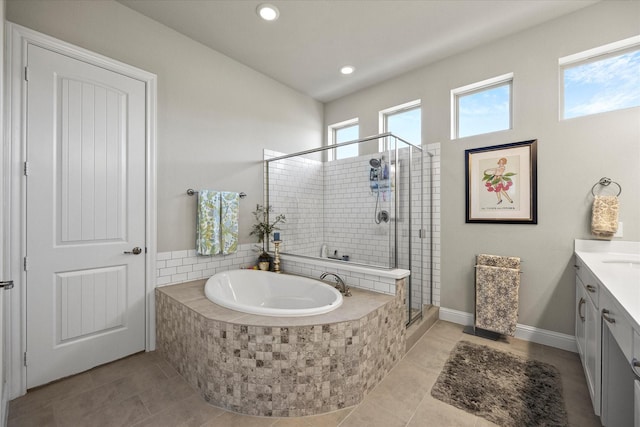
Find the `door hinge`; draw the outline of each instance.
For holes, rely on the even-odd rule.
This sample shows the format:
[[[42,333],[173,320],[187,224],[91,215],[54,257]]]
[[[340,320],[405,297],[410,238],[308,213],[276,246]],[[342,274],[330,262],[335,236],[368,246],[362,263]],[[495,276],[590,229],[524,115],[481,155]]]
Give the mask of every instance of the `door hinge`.
[[[29,174],[29,162],[25,161],[23,170],[24,176],[28,176]]]
[[[25,66],[24,73],[24,77],[25,81],[29,81],[29,68]]]
[[[26,368],[27,365],[27,352],[24,352],[23,357],[23,363]]]
[[[23,264],[24,270],[24,271],[28,271],[28,259],[25,255]]]

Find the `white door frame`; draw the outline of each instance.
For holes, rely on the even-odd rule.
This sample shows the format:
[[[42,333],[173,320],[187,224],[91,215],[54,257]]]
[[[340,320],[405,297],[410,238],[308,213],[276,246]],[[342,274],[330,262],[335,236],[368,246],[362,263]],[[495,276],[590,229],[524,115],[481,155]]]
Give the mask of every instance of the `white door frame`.
[[[6,355],[9,395],[10,400],[26,393],[26,368],[23,360],[26,349],[26,302],[25,275],[23,264],[26,251],[26,192],[24,176],[24,163],[26,156],[26,101],[25,73],[27,45],[32,44],[144,82],[146,86],[146,252],[145,292],[146,296],[146,333],[145,346],[147,351],[155,350],[155,303],[154,292],[156,279],[157,227],[156,156],[156,75],[59,40],[7,21],[6,30],[6,55],[5,84],[6,92],[3,178],[7,189],[5,195],[11,202],[4,209],[4,234],[8,242],[5,254],[5,271],[14,282],[14,289],[4,296],[8,300],[7,327],[9,345]]]

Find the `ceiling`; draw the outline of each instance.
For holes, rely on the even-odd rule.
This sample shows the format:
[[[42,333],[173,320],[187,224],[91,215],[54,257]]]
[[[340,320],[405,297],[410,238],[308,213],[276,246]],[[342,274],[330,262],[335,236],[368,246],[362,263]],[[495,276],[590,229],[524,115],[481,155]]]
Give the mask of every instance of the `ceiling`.
[[[288,86],[323,102],[327,102],[433,62],[534,26],[593,4],[596,0],[416,0],[412,1],[398,0],[267,0],[263,2],[251,0],[117,0],[123,4]],[[263,21],[256,14],[257,5],[265,2],[275,5],[280,11],[279,19],[272,22]],[[340,75],[339,68],[348,64],[356,67],[356,71],[348,76]]]

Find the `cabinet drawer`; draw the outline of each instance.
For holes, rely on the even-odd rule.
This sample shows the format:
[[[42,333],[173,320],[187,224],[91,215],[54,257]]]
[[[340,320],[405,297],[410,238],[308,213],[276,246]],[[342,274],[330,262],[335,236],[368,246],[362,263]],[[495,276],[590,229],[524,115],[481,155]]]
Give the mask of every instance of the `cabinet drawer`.
[[[576,265],[575,263],[577,282],[579,281],[585,289],[587,294],[597,309],[599,306],[599,299],[600,287],[601,287],[599,283],[591,272],[584,264],[580,258],[576,256]]]
[[[605,291],[600,294],[600,309],[603,325],[607,326],[611,332],[614,338],[620,347],[627,361],[632,360],[633,344],[633,330],[630,321],[626,318],[626,314],[618,303]]]

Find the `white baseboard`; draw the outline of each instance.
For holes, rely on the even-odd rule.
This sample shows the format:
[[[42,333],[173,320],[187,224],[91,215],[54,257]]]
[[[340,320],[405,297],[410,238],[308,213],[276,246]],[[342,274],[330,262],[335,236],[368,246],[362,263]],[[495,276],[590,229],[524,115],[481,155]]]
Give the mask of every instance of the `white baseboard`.
[[[549,346],[572,352],[577,352],[577,346],[574,336],[538,328],[526,325],[518,324],[517,323],[515,337],[519,339]],[[439,319],[462,325],[473,325],[474,321],[473,314],[461,311],[440,307],[439,314]]]
[[[473,314],[456,310],[440,307],[439,314],[439,319],[466,326],[469,325],[473,325],[474,321]]]

